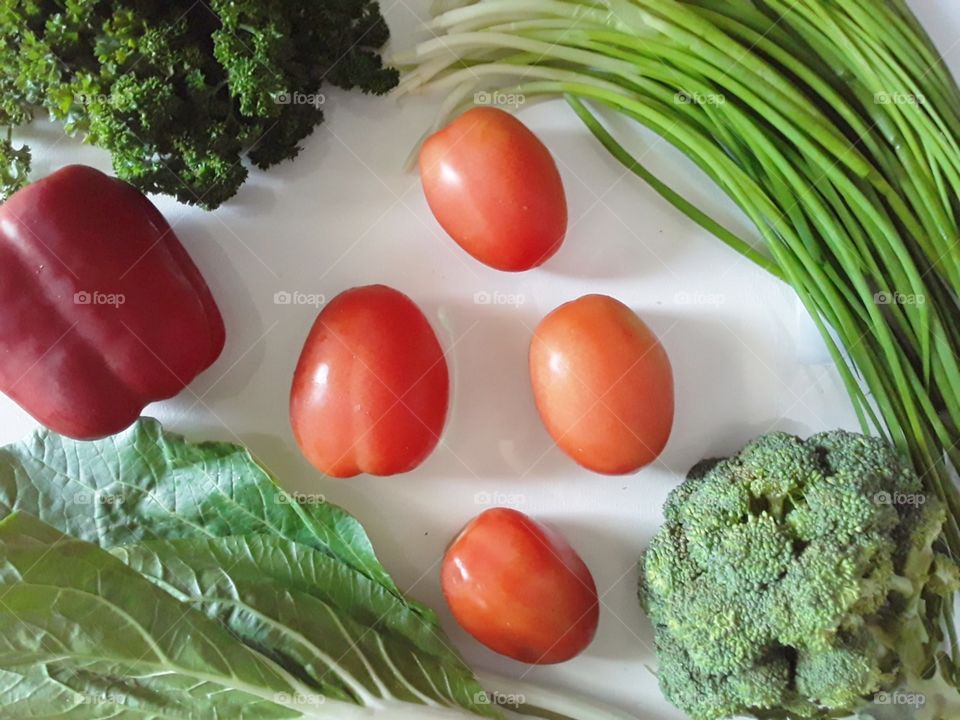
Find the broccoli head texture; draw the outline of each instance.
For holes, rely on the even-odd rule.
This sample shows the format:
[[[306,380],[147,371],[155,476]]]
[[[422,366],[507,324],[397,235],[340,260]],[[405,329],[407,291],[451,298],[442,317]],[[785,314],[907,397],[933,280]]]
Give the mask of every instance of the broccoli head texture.
[[[957,565],[937,550],[947,511],[936,499],[925,494],[918,476],[893,448],[880,439],[838,430],[802,439],[782,432],[759,436],[733,457],[700,462],[671,494],[664,508],[666,521],[640,560],[640,602],[654,626],[659,662],[658,676],[666,698],[696,720],[716,720],[742,715],[771,719],[840,717],[864,707],[875,695],[913,679],[929,677],[936,668],[937,647],[943,639],[936,621],[946,596],[958,587]]]

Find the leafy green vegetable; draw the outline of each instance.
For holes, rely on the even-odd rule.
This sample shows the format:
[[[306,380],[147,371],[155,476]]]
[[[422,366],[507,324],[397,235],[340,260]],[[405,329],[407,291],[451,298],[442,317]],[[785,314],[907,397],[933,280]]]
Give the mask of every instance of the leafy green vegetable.
[[[79,670],[60,664],[0,671],[0,695],[4,700],[5,717],[38,720],[114,720],[118,717],[131,720],[208,720],[212,718],[236,718],[240,720],[288,720],[304,717],[300,711],[207,681],[199,681],[192,677],[166,672],[160,677],[133,678],[99,674],[88,670]]]
[[[301,141],[322,121],[322,83],[383,94],[396,83],[396,72],[383,67],[376,50],[388,40],[388,31],[376,2],[369,0],[318,0],[314,2],[287,2],[283,0],[213,0],[205,2],[146,0],[69,0],[1,0],[0,9],[0,125],[16,126],[28,123],[39,108],[64,125],[64,130],[111,151],[115,173],[144,191],[170,194],[187,203],[213,208],[234,195],[247,176],[244,157],[262,169],[298,155]],[[24,182],[30,159],[26,150],[14,151],[9,141],[0,148],[0,188],[8,192]]]
[[[0,448],[0,510],[28,512],[71,536],[108,548],[147,540],[263,534],[283,538],[322,551],[399,595],[395,585],[377,559],[361,523],[340,508],[329,503],[301,503],[284,491],[244,447],[222,442],[187,443],[182,436],[165,432],[158,421],[144,417],[123,433],[95,442],[75,441],[42,428],[26,441]]]
[[[946,518],[945,508],[935,497],[927,497],[916,474],[884,440],[835,430],[804,440],[778,432],[759,437],[731,458],[700,464],[670,496],[665,507],[666,523],[652,541],[641,562],[641,601],[655,627],[661,685],[666,697],[696,720],[717,720],[745,714],[766,718],[832,718],[863,709],[869,698],[904,684],[909,688],[936,673],[936,653],[943,638],[938,624],[944,597],[958,588],[956,564],[936,554],[934,547]]]
[[[113,549],[113,554],[138,573],[178,599],[219,620],[236,637],[280,663],[294,662],[325,697],[375,706],[382,696],[401,701],[485,709],[477,701],[484,696],[468,668],[453,654],[434,626],[425,623],[407,602],[333,558],[288,540],[265,536],[151,542]]]
[[[12,133],[8,132],[6,139],[0,140],[0,198],[7,197],[26,184],[31,165],[31,157],[28,148],[24,147],[17,148],[13,146]]]
[[[265,701],[277,706],[276,697],[293,696],[302,684],[282,668],[239,642],[223,627],[163,592],[95,545],[69,538],[28,515],[14,513],[0,522],[0,667],[21,674],[22,682],[64,688],[63,694],[29,693],[31,712],[63,713],[101,698],[106,704],[122,705],[125,701],[106,693],[86,695],[95,687],[109,688],[110,677],[139,677],[149,681],[140,688],[142,707],[147,708],[150,693],[163,694],[168,675],[182,693],[182,678],[210,685],[207,702],[215,708],[223,692],[228,703]]]

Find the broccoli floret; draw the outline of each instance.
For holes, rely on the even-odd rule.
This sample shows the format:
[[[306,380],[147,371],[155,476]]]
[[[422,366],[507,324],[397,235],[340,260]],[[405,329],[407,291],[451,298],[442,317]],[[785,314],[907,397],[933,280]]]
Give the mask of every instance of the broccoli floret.
[[[884,648],[867,630],[861,630],[857,635],[844,634],[837,638],[835,643],[825,648],[803,648],[798,654],[796,666],[796,686],[798,693],[816,707],[843,708],[853,708],[861,706],[864,700],[895,681],[896,677],[884,667],[888,655]]]
[[[881,439],[836,430],[804,440],[781,432],[760,436],[731,458],[701,462],[670,496],[665,507],[666,522],[641,559],[640,599],[653,624],[660,663],[658,673],[665,696],[695,720],[718,720],[744,714],[764,718],[834,718],[863,709],[876,694],[929,675],[941,637],[934,617],[943,607],[937,600],[960,585],[960,569],[936,548],[947,516],[941,504],[922,493],[920,480],[905,461]]]
[[[717,545],[714,573],[731,585],[741,587],[745,590],[765,587],[781,579],[793,563],[794,556],[793,539],[787,529],[770,515],[764,512],[760,516],[749,515],[745,522],[732,526],[723,534]]]
[[[779,653],[760,658],[750,666],[738,672],[723,676],[703,672],[687,653],[684,644],[666,634],[658,639],[659,674],[663,691],[674,703],[699,720],[721,720],[738,713],[747,699],[751,707],[776,713],[782,709],[780,704],[792,681],[793,672],[790,661]],[[798,706],[790,709],[796,717],[810,717],[811,707]]]

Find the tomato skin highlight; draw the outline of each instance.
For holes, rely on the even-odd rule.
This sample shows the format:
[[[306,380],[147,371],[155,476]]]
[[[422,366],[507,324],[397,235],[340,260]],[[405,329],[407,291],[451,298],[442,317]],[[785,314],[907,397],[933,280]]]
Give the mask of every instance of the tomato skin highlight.
[[[560,534],[513,509],[493,508],[482,513],[469,523],[447,549],[441,569],[441,583],[445,598],[457,622],[478,641],[496,652],[522,662],[533,664],[552,664],[567,661],[582,652],[593,641],[599,621],[599,600],[593,577],[581,558]]]
[[[397,290],[379,284],[344,291],[321,310],[306,340],[293,379],[290,400],[290,417],[295,439],[308,460],[321,471],[335,477],[350,477],[363,472],[383,476],[406,472],[418,466],[434,450],[445,425],[449,394],[449,374],[443,351],[427,319],[412,300]]]
[[[444,230],[465,250],[482,263],[503,271],[523,271],[541,265],[560,248],[567,229],[568,217],[565,192],[556,164],[545,146],[525,125],[505,111],[489,107],[478,107],[468,111],[425,141],[419,156],[420,175],[428,204]]]
[[[582,466],[598,473],[620,475],[634,472],[659,456],[669,439],[674,417],[674,391],[672,370],[668,356],[654,333],[630,308],[615,299],[602,295],[587,295],[558,307],[540,322],[532,340],[529,359],[532,388],[538,410],[547,429],[559,447]]]

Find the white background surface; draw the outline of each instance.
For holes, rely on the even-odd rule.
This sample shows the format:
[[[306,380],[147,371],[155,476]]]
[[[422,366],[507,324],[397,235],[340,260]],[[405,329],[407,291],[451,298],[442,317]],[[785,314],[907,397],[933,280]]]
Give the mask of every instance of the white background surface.
[[[791,292],[675,211],[606,154],[561,101],[523,109],[519,115],[555,153],[568,194],[571,225],[564,247],[542,268],[523,274],[504,274],[479,265],[445,236],[427,209],[417,177],[401,170],[407,154],[431,121],[437,98],[377,99],[327,90],[326,121],[307,142],[299,159],[264,173],[255,170],[237,197],[212,215],[160,197],[157,202],[205,275],[225,317],[229,341],[219,361],[180,396],[146,410],[189,438],[243,441],[289,490],[323,494],[361,518],[387,568],[410,594],[436,608],[458,649],[474,666],[595,695],[649,720],[683,717],[662,699],[647,665],[655,663],[649,629],[635,600],[636,557],[659,525],[662,500],[700,457],[733,452],[751,437],[774,428],[804,434],[839,426],[856,427],[845,393]],[[287,421],[288,389],[295,363],[317,308],[274,304],[274,294],[281,291],[334,295],[347,288],[372,283],[386,283],[409,294],[428,315],[448,353],[453,385],[452,407],[442,445],[418,470],[403,476],[332,481],[319,476],[299,454]],[[535,323],[555,306],[589,292],[608,293],[630,304],[660,336],[673,362],[677,394],[676,422],[670,444],[657,462],[633,476],[609,479],[581,469],[554,447],[538,419],[529,388],[525,355]],[[593,571],[603,602],[598,638],[580,658],[561,666],[532,668],[495,656],[457,629],[443,603],[437,569],[446,544],[464,523],[492,503],[510,505],[560,528]],[[744,235],[754,237],[745,220],[673,150],[652,136],[636,133],[634,146],[663,176],[680,184]],[[35,178],[74,161],[109,170],[108,155],[42,125],[26,136],[35,151]],[[960,1],[916,0],[912,4],[956,74],[960,68]],[[419,19],[427,12],[427,2],[381,0],[397,52],[428,36]],[[0,396],[0,443],[18,441],[35,425],[13,402]],[[476,304],[474,294],[499,292],[520,295],[518,306]]]

